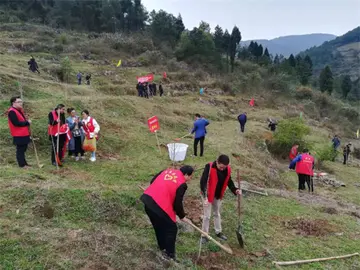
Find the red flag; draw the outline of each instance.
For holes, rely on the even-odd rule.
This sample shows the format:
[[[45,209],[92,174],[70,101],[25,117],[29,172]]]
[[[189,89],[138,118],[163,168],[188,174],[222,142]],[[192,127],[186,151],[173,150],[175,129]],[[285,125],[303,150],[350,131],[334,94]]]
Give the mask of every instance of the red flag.
[[[252,98],[249,103],[249,104],[252,108],[254,105],[254,98]]]
[[[154,75],[152,74],[147,74],[149,75],[138,77],[137,75],[137,78],[138,82],[142,83],[145,82],[149,82],[154,80]]]
[[[167,73],[165,72],[163,72],[163,77],[164,79],[167,78]]]

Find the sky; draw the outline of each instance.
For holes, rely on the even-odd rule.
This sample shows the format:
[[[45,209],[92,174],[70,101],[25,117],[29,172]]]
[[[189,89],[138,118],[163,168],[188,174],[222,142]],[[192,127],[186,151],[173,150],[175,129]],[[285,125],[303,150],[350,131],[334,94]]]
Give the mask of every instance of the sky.
[[[295,35],[315,33],[327,33],[339,36],[359,26],[360,26],[360,0],[142,0],[142,2],[149,12],[154,9],[157,11],[161,9],[176,16],[180,13],[186,28],[191,29],[198,26],[200,21],[202,20],[210,24],[212,31],[218,23],[224,29],[228,29],[230,33],[234,25],[238,26],[242,35],[242,40],[265,39],[270,39],[287,35]]]

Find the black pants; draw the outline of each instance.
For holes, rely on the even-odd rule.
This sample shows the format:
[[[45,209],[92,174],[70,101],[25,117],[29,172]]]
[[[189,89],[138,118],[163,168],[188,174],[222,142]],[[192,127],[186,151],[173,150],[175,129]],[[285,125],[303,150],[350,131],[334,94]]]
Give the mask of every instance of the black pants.
[[[81,157],[82,156],[84,156],[84,152],[82,148],[82,141],[81,136],[77,137],[74,137],[75,149],[73,152],[75,156],[76,158],[80,152]]]
[[[28,165],[25,158],[25,153],[27,149],[28,145],[26,144],[22,145],[16,145],[16,157],[19,167],[23,167],[27,165]]]
[[[174,222],[169,218],[165,219],[160,217],[150,209],[149,208],[145,206],[145,211],[147,214],[150,220],[155,231],[156,237],[160,250],[165,250],[168,256],[172,258],[176,257],[175,256],[175,245],[177,234],[177,226],[175,222]]]
[[[200,143],[200,156],[203,156],[204,148],[204,144],[205,136],[199,138],[195,138],[194,143],[194,155],[197,156],[197,148],[199,141]]]
[[[309,192],[311,188],[313,192],[313,187],[311,181],[311,176],[303,174],[298,174],[299,183],[298,186],[298,190],[306,190],[305,184],[306,182],[308,184]]]
[[[244,132],[245,126],[245,124],[241,124],[240,122],[240,126],[241,132]]]
[[[348,155],[346,154],[343,155],[344,159],[343,164],[347,164],[346,163],[348,159]]]
[[[52,143],[51,148],[51,162],[54,163],[55,163],[55,158],[54,147],[56,152],[57,148],[57,136],[51,136]],[[62,159],[63,155],[63,149],[65,142],[66,138],[66,134],[62,134],[60,135],[59,136],[59,158]]]
[[[160,98],[163,94],[163,91],[160,91]]]

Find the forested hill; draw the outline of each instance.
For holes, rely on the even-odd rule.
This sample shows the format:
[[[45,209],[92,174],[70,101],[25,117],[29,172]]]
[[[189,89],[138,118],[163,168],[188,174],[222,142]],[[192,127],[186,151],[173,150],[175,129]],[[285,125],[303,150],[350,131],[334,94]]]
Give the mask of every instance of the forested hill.
[[[329,65],[332,71],[335,76],[349,74],[353,80],[359,79],[360,61],[360,26],[343,35],[338,37],[335,39],[324,43],[323,45],[306,50],[302,55],[309,55],[312,60],[314,72],[315,74],[319,74],[321,70],[327,65]]]
[[[274,55],[278,54],[279,55],[283,55],[286,57],[290,56],[291,54],[295,55],[301,52],[314,46],[318,46],[322,44],[327,41],[334,39],[337,36],[330,34],[313,33],[315,34],[297,35],[293,35],[280,37],[269,40],[265,39],[256,40],[252,40],[260,44],[265,48],[268,48],[269,52]],[[251,40],[241,42],[241,46],[247,46],[250,44]]]

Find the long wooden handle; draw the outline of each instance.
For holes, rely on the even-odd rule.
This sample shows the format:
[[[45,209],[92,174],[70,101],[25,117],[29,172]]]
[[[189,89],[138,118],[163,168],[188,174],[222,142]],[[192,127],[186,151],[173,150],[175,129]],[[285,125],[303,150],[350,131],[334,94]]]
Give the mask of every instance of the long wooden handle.
[[[186,220],[185,222],[190,225],[195,229],[198,231],[208,239],[215,243],[217,245],[222,249],[228,253],[231,254],[233,254],[232,250],[229,248],[224,246],[220,243],[214,239],[209,235],[205,232],[203,231],[192,223],[192,222]]]
[[[240,220],[241,212],[241,205],[240,196],[242,196],[238,194],[237,196],[238,210],[238,216]],[[238,168],[237,171],[237,175],[238,187],[241,191],[240,173],[239,169]]]
[[[359,256],[359,253],[353,253],[355,254],[350,254],[341,256],[337,256],[324,258],[320,258],[305,260],[289,261],[285,262],[281,262],[273,261],[273,264],[278,265],[288,265],[301,264],[315,262],[325,261],[330,260],[346,258],[355,256]]]

